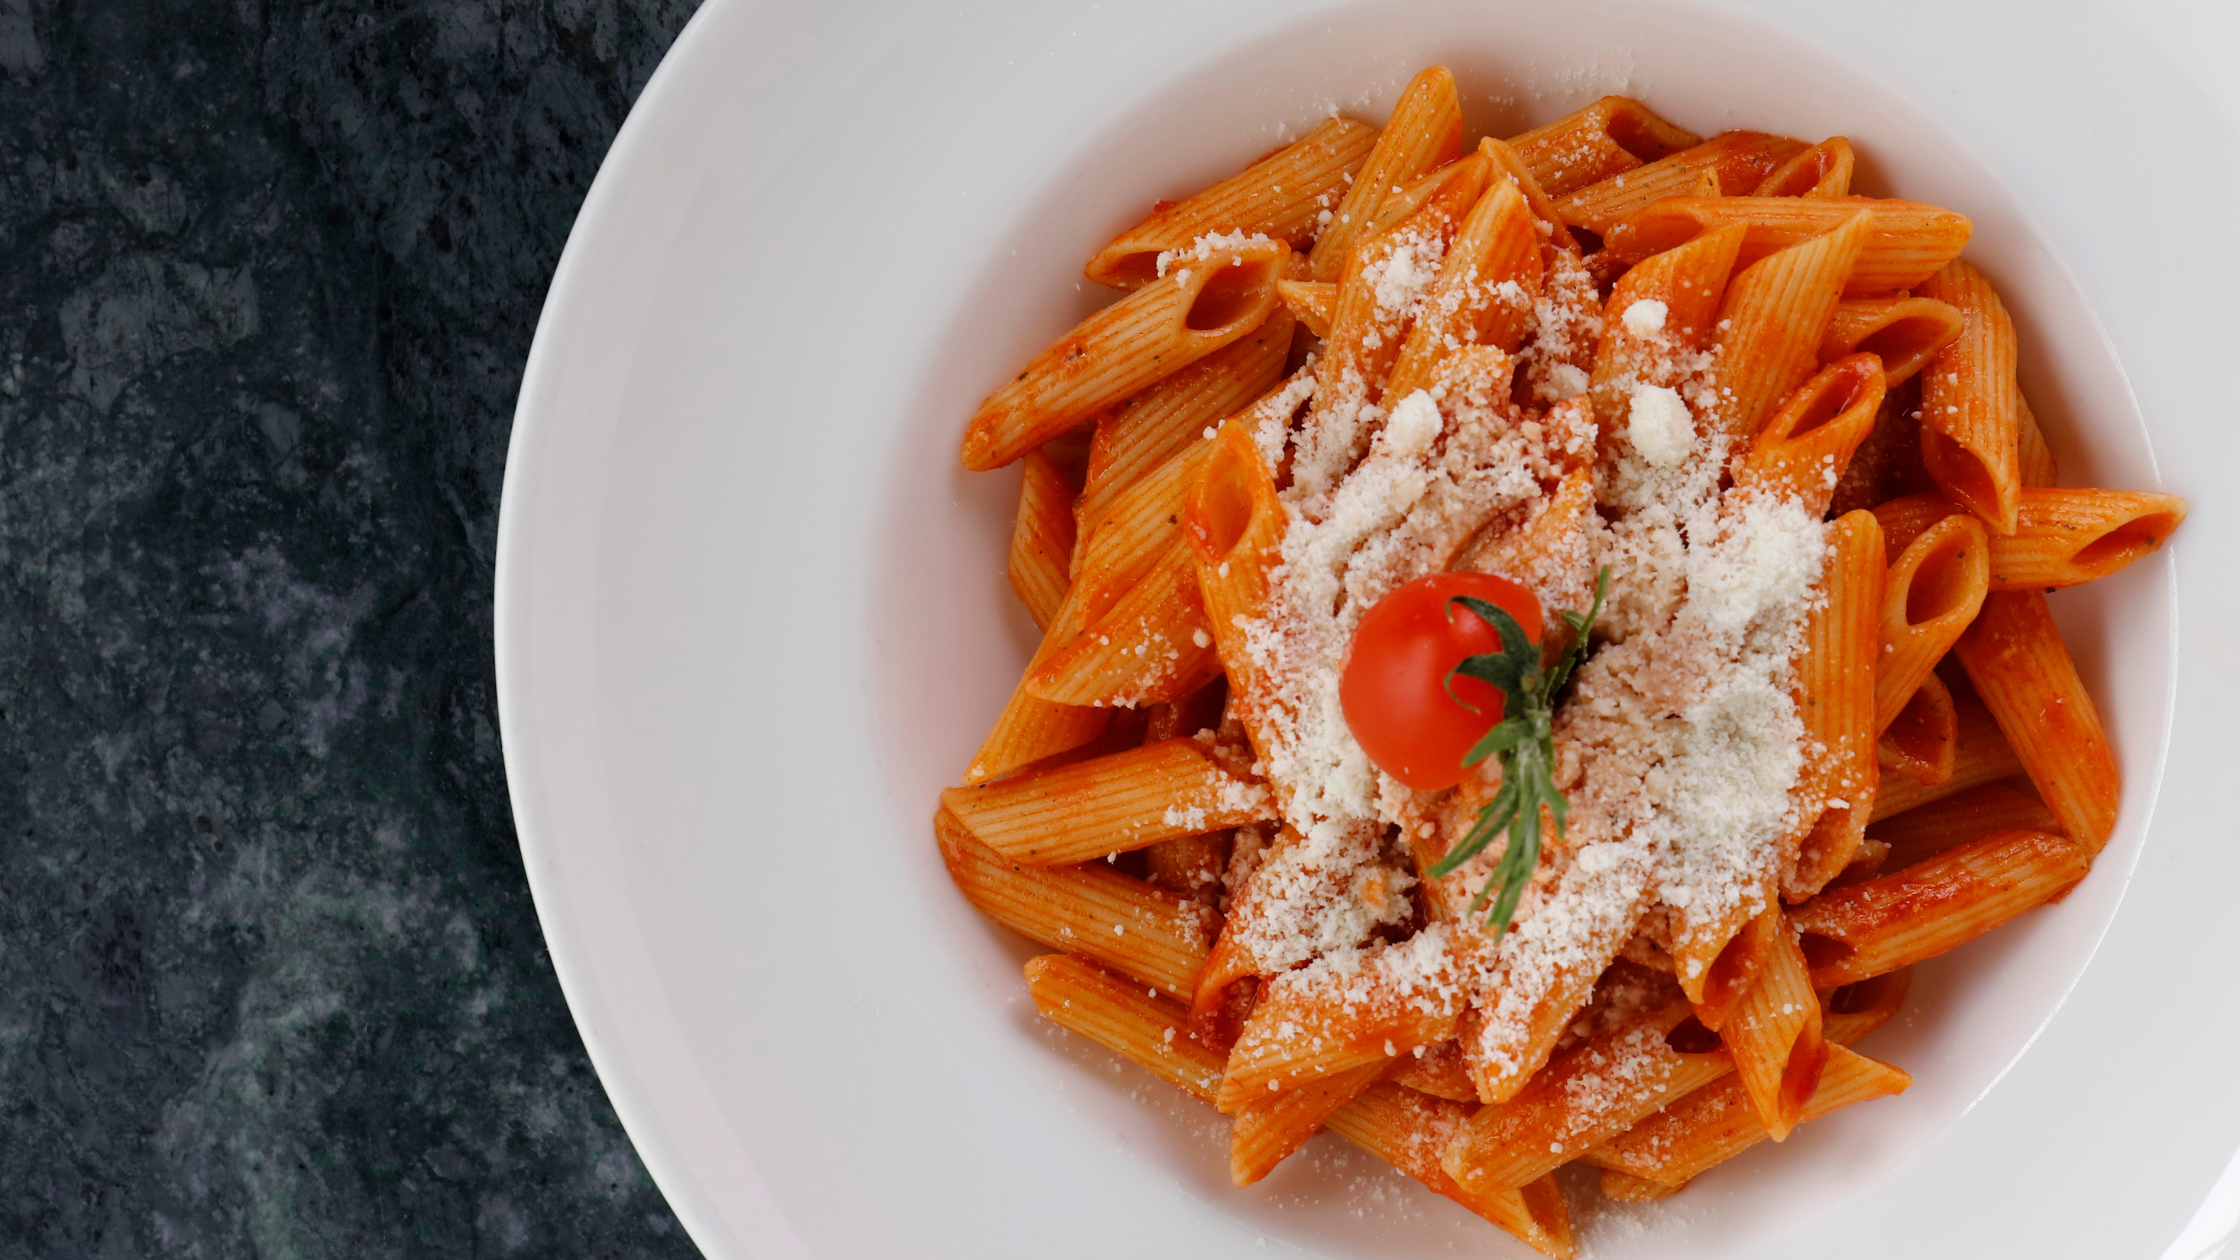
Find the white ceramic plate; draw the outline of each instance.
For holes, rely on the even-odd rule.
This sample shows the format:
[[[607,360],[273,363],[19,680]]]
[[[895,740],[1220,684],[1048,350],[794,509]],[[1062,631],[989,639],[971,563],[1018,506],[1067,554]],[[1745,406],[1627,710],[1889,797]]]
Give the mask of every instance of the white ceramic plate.
[[[2129,788],[2116,838],[2076,895],[1924,970],[1909,1014],[1870,1047],[1915,1073],[1908,1095],[1844,1113],[1717,1171],[1680,1199],[1583,1221],[1597,1256],[2158,1257],[2179,1237],[2240,1143],[2240,1030],[2231,939],[2240,855],[2228,786],[2240,757],[2240,623],[2232,590],[2240,523],[2222,479],[2236,462],[2240,252],[2225,224],[2240,198],[2240,137],[2110,13],[2077,2],[2033,5],[2024,24],[1934,0],[1734,6],[1434,0],[1298,8],[1262,0],[1172,0],[1104,6],[986,5],[967,15],[875,2],[842,9],[710,0],[644,94],[585,205],[550,295],[520,402],[501,516],[496,647],[506,754],[523,851],[557,971],[614,1105],[679,1216],[710,1257],[1237,1255],[1242,1248],[1334,1257],[1525,1254],[1504,1236],[1326,1137],[1253,1191],[1230,1189],[1220,1124],[1128,1065],[1037,1023],[1016,968],[1029,949],[972,912],[946,883],[926,822],[1013,683],[1031,635],[1001,576],[1016,473],[964,475],[954,457],[963,419],[988,388],[1104,296],[1076,282],[1081,259],[1152,200],[1204,185],[1337,105],[1376,118],[1420,65],[1453,66],[1478,130],[1511,131],[1621,89],[1705,133],[1732,125],[1855,138],[1868,187],[1948,204],[1975,217],[1972,257],[2000,283],[2022,329],[2026,382],[2071,482],[2179,491],[2195,515],[2162,556],[2055,601],[2117,745]]]

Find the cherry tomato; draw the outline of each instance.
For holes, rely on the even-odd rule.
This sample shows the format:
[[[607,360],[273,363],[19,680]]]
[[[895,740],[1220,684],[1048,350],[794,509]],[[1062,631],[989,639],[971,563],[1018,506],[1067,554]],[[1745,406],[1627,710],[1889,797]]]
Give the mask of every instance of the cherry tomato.
[[[1339,682],[1340,703],[1349,729],[1374,764],[1413,789],[1434,790],[1458,784],[1466,773],[1463,756],[1502,717],[1503,697],[1497,688],[1476,678],[1455,677],[1454,694],[1477,708],[1475,713],[1449,696],[1444,683],[1450,671],[1469,655],[1503,650],[1493,626],[1463,606],[1447,607],[1454,596],[1478,597],[1507,611],[1536,645],[1544,627],[1536,596],[1515,582],[1490,574],[1438,572],[1398,588],[1367,610],[1354,634]]]

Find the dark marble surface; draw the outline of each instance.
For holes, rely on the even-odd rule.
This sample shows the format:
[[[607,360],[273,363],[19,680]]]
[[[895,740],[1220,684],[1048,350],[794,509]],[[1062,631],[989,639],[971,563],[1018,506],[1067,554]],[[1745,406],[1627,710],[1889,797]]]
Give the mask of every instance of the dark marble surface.
[[[543,951],[509,819],[493,701],[489,605],[497,504],[511,410],[542,295],[582,195],[625,112],[692,7],[688,0],[0,0],[0,1257],[687,1256],[693,1249],[638,1163],[589,1067]]]

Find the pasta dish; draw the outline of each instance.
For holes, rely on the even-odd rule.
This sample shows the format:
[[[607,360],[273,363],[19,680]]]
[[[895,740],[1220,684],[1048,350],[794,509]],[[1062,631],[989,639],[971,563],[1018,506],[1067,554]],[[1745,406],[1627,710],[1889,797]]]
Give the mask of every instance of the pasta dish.
[[[1086,276],[1120,295],[1003,381],[965,427],[966,468],[1022,468],[1008,576],[1044,638],[960,784],[943,792],[934,831],[957,888],[985,914],[1052,951],[1025,967],[1038,1010],[1231,1116],[1231,1176],[1249,1186],[1326,1128],[1550,1256],[1577,1249],[1557,1169],[1584,1163],[1614,1200],[1659,1200],[1736,1154],[1840,1108],[1904,1091],[1908,1073],[1854,1047],[1901,1008],[1910,969],[2065,893],[2086,875],[2117,819],[2118,764],[2049,609],[2047,592],[2113,573],[2160,546],[2187,511],[2172,495],[2065,486],[2017,379],[2017,332],[1992,280],[1963,258],[1973,225],[1951,208],[1852,193],[1853,145],[1740,130],[1703,138],[1620,96],[1516,136],[1467,144],[1454,76],[1435,66],[1409,82],[1382,128],[1337,116],[1184,201],[1162,203],[1087,261]]]

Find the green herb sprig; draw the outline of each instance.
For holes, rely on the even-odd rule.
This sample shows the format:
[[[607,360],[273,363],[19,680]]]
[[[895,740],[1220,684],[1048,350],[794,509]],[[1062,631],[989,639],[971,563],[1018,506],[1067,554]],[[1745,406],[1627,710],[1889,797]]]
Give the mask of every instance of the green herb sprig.
[[[1553,703],[1588,651],[1588,637],[1603,604],[1610,569],[1599,570],[1592,605],[1585,615],[1565,609],[1558,614],[1572,632],[1569,644],[1551,665],[1543,665],[1541,652],[1509,613],[1490,602],[1466,595],[1449,599],[1449,609],[1460,603],[1495,628],[1504,650],[1470,656],[1451,670],[1443,682],[1450,697],[1476,711],[1452,691],[1456,674],[1479,679],[1503,691],[1503,717],[1464,755],[1463,764],[1471,767],[1498,753],[1502,784],[1493,798],[1479,811],[1471,831],[1428,871],[1434,877],[1451,873],[1505,831],[1511,836],[1495,870],[1470,905],[1472,915],[1493,900],[1487,919],[1498,941],[1509,925],[1521,896],[1538,863],[1543,805],[1552,817],[1558,839],[1565,835],[1568,802],[1553,782]]]

